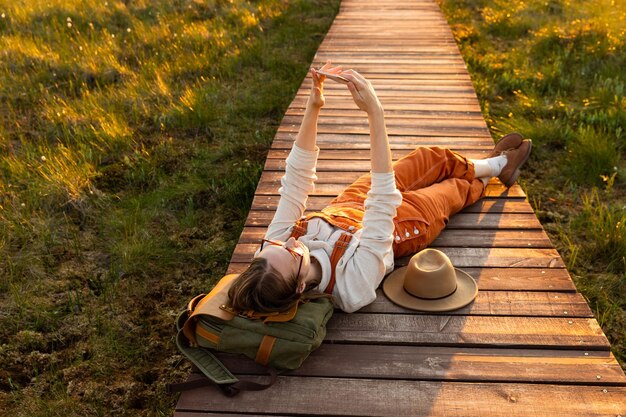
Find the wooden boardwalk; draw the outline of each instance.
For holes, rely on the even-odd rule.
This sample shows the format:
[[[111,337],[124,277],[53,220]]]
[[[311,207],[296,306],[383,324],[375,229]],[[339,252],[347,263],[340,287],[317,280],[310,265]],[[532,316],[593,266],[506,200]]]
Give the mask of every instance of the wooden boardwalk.
[[[444,233],[431,245],[448,253],[454,264],[470,273],[479,283],[478,299],[464,309],[442,314],[425,314],[394,306],[380,291],[376,302],[353,314],[336,312],[329,324],[325,345],[312,354],[301,369],[279,377],[278,382],[267,391],[245,393],[229,399],[212,386],[185,392],[178,401],[176,417],[195,417],[218,414],[311,415],[518,416],[626,416],[626,377],[610,351],[610,345],[581,294],[577,292],[563,261],[547,237],[518,184],[508,190],[495,181],[488,186],[486,198],[453,217]],[[328,59],[347,68],[355,68],[371,80],[383,104],[394,160],[418,146],[445,146],[474,158],[484,156],[493,146],[466,68],[444,17],[434,0],[346,0],[312,62],[317,68]],[[325,83],[327,101],[320,118],[318,144],[321,149],[316,193],[309,198],[309,210],[318,210],[363,172],[369,171],[369,141],[366,115],[357,109],[345,87],[329,81]],[[310,84],[307,78],[286,113],[274,140],[246,225],[231,261],[229,272],[240,272],[246,267],[266,230],[278,200],[277,191],[286,156],[298,130]],[[223,355],[224,360],[237,375],[256,375],[257,367]],[[408,260],[399,259],[398,267]]]

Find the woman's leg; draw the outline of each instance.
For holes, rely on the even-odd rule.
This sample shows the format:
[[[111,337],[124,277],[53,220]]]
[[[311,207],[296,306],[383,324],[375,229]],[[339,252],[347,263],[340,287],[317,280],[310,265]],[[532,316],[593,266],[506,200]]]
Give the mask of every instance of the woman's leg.
[[[422,188],[449,178],[458,178],[471,181],[474,177],[474,165],[469,159],[451,150],[437,147],[419,147],[409,154],[394,162],[393,169],[395,173],[396,185],[401,192]],[[361,176],[349,186],[344,189],[340,195],[331,201],[331,205],[346,203],[357,203],[362,205],[371,186],[371,179],[369,173]]]
[[[449,149],[436,147],[419,147],[404,157],[394,163],[394,168],[398,189],[403,192],[423,188],[450,178],[456,178],[471,181],[474,177],[474,167],[472,162],[467,158]]]
[[[444,228],[453,214],[476,202],[482,197],[489,178],[501,171],[502,162],[506,163],[506,158],[500,156],[477,162],[471,160],[455,152],[438,147],[428,148],[420,147],[397,161],[393,165],[397,187],[403,193],[403,201],[395,216],[394,256],[399,257],[413,254],[426,247],[436,239]],[[362,217],[363,204],[371,185],[370,174],[365,174],[355,181],[330,203],[331,210],[357,210]]]
[[[483,182],[477,178],[470,181],[457,178],[450,178],[421,189],[403,192],[403,202],[397,210],[397,214],[395,218],[394,256],[399,257],[413,254],[425,248],[436,239],[447,224],[450,217],[464,208],[476,202],[483,196],[484,186]]]

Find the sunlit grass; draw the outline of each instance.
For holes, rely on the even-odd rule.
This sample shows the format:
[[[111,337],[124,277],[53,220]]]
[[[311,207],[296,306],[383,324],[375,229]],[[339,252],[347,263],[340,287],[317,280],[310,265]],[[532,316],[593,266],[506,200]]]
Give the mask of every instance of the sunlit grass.
[[[607,261],[607,270],[623,275],[626,268],[626,211],[623,206],[610,202],[610,195],[606,192],[600,192],[595,186],[591,192],[585,193],[582,197],[583,209],[577,221],[579,228],[588,232],[591,239],[591,251],[586,253],[587,262],[592,263],[599,258]]]
[[[337,9],[337,0],[182,1],[54,0],[49,2],[0,0],[0,307],[0,409],[14,416],[91,415],[169,415],[176,398],[165,394],[164,383],[182,380],[190,369],[181,366],[172,338],[174,316],[190,297],[208,289],[224,273],[251,202],[271,139]]]
[[[564,258],[578,288],[588,300],[612,345],[612,351],[626,370],[626,329],[624,295],[626,276],[626,237],[624,230],[626,207],[626,95],[626,0],[601,0],[592,2],[579,0],[533,0],[513,3],[503,0],[440,0],[466,62],[480,100],[483,113],[494,138],[510,131],[517,131],[533,139],[533,152],[521,178],[531,202],[550,236]]]

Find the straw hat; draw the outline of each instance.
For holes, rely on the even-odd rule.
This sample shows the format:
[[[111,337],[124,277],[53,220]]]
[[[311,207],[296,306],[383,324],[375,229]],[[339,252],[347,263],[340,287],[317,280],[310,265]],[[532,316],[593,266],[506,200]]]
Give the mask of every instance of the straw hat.
[[[397,269],[388,276],[383,284],[384,293],[393,302],[405,308],[430,312],[454,310],[465,306],[474,300],[478,292],[478,288],[474,279],[464,271],[454,268],[450,260],[443,252],[428,247],[414,255],[407,266]]]

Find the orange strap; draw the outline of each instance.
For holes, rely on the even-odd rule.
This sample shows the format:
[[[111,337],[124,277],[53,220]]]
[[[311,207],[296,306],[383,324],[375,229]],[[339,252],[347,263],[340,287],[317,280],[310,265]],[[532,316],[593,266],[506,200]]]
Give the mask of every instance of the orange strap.
[[[351,233],[343,233],[340,238],[336,242],[330,257],[331,265],[331,277],[328,285],[324,292],[331,295],[334,288],[336,278],[335,269],[337,264],[347,248],[353,236]],[[306,234],[308,223],[307,217],[302,217],[297,221],[292,230],[291,237],[298,238]]]
[[[324,292],[331,295],[334,288],[336,278],[336,274],[335,270],[338,262],[345,252],[353,236],[348,233],[343,233],[340,238],[336,242],[331,255],[331,276],[330,281]]]
[[[196,335],[200,336],[207,340],[208,340],[216,345],[218,345],[220,341],[220,336],[214,333],[209,331],[203,327],[199,325],[196,325],[195,332],[196,330]],[[194,338],[194,342],[196,340],[195,336]]]
[[[265,335],[262,340],[259,346],[255,360],[258,364],[259,363],[266,366],[269,361],[270,357],[275,341],[276,341],[276,337]]]
[[[294,237],[296,240],[302,236],[306,234],[307,229],[308,225],[308,220],[304,216],[298,220],[294,226],[292,230],[291,235],[290,237]]]

